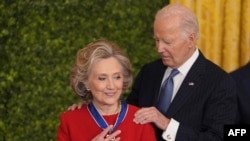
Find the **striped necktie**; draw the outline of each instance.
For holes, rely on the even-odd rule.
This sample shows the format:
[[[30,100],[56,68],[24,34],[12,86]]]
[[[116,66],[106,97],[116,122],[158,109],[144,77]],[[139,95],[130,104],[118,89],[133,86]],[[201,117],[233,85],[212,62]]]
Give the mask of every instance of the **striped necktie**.
[[[173,69],[171,72],[171,74],[169,76],[164,82],[161,88],[160,93],[159,99],[157,105],[158,111],[159,109],[162,113],[166,113],[171,102],[172,97],[173,93],[173,85],[174,87],[173,77],[179,73],[180,72],[176,69]]]

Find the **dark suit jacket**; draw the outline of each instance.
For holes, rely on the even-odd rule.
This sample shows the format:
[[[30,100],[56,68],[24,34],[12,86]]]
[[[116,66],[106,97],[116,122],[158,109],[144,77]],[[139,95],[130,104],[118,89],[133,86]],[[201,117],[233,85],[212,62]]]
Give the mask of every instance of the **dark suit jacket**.
[[[236,91],[236,87],[233,80],[226,72],[208,60],[200,53],[198,58],[193,65],[187,75],[179,89],[166,114],[166,117],[173,118],[181,123],[177,132],[176,141],[212,141],[223,140],[223,125],[235,123],[237,106]],[[163,65],[161,59],[160,59],[143,66],[136,79],[132,88],[132,92],[127,98],[128,103],[130,103],[140,107],[144,107],[155,106],[158,100],[159,92],[164,73],[167,67]],[[163,140],[161,136],[163,131],[156,128],[157,137],[159,141]]]
[[[249,111],[250,103],[250,83],[249,85],[250,79],[250,61],[249,63],[230,73],[231,75],[235,80],[237,84],[238,88],[238,101],[239,105],[240,119],[239,123],[242,124],[250,124],[250,109]]]

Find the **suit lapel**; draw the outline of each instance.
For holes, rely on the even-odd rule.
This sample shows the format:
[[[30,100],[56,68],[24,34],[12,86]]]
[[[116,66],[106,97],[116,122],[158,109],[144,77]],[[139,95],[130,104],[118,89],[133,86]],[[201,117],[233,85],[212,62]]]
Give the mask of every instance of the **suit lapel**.
[[[155,76],[156,80],[154,86],[152,87],[156,87],[153,89],[155,89],[154,100],[154,105],[156,105],[158,101],[160,88],[161,86],[162,80],[164,76],[165,72],[167,68],[162,62],[162,61],[160,58],[159,67],[154,69],[158,72],[155,74]]]
[[[169,108],[166,114],[170,117],[171,117],[177,112],[178,112],[185,102],[185,101],[191,97],[191,95],[196,94],[198,94],[194,91],[200,88],[198,88],[200,83],[199,81],[202,81],[202,77],[204,76],[205,68],[204,70],[205,62],[206,62],[204,56],[200,53],[199,57],[197,59],[193,65],[185,78],[178,91]]]

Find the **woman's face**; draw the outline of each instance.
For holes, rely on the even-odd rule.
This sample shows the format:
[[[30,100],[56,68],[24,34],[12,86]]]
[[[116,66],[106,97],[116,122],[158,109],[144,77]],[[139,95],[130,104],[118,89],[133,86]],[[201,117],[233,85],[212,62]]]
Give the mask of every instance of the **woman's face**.
[[[98,103],[104,105],[112,105],[117,103],[122,93],[123,87],[123,83],[124,79],[122,71],[122,67],[116,59],[112,57],[109,58],[100,60],[94,65],[91,74],[90,72],[89,82],[88,84],[92,94],[93,98],[93,102]]]

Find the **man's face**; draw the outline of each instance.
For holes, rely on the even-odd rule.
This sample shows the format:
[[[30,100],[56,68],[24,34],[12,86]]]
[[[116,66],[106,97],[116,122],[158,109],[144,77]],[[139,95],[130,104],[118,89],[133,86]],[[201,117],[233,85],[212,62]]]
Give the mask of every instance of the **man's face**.
[[[193,51],[194,43],[194,39],[192,35],[191,34],[186,36],[185,37],[184,32],[180,26],[178,22],[179,19],[175,18],[170,18],[166,19],[156,19],[154,23],[154,39],[155,37],[156,47],[157,51],[161,57],[164,64],[164,65],[168,66],[172,68],[177,68],[183,64],[192,54],[194,50]]]

